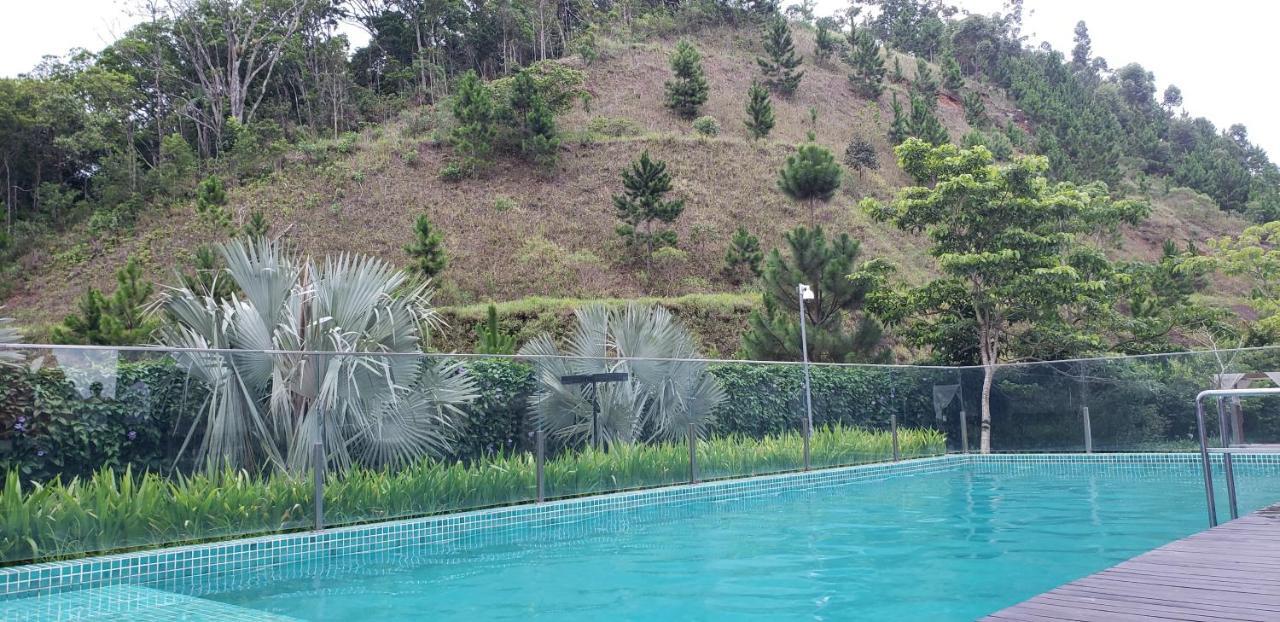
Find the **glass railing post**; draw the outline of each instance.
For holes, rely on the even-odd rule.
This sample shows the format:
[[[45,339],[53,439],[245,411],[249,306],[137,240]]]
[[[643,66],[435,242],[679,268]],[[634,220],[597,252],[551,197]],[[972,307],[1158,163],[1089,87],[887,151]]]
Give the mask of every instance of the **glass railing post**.
[[[326,464],[323,441],[319,439],[313,443],[313,459],[314,488],[313,492],[314,498],[314,529],[318,531],[324,529],[324,484],[326,469]]]
[[[689,448],[689,479],[691,484],[695,484],[699,482],[699,478],[697,460],[697,451],[698,439],[695,425],[691,423],[688,425],[687,440]]]
[[[545,501],[545,435],[543,430],[540,425],[535,434],[536,456],[536,500],[540,503]]]
[[[900,461],[900,456],[899,439],[897,418],[896,414],[891,415],[892,454],[892,458],[894,462]]]
[[[1093,442],[1091,428],[1090,410],[1088,406],[1081,406],[1082,413],[1083,429],[1085,445],[1085,452],[1091,454],[1093,451]]]

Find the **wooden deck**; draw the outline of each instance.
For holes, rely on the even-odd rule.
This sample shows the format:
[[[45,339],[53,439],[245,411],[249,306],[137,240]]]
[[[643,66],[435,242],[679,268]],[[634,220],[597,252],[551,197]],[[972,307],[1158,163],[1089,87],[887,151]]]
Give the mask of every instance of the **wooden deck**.
[[[1197,622],[1256,621],[1280,621],[1280,505],[1276,505],[1159,548],[1098,573],[1067,584],[982,619],[993,622],[1130,622],[1142,620],[1171,620]]]

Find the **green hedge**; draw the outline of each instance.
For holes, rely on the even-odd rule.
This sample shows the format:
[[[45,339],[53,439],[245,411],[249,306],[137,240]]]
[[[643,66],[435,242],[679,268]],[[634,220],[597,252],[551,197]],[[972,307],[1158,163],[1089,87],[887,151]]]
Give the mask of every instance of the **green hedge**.
[[[17,471],[9,471],[0,494],[0,563],[43,560],[82,554],[304,528],[313,522],[312,482],[306,477],[257,477],[235,469],[179,477],[104,468],[85,478],[56,479],[33,486],[25,485]],[[535,468],[529,453],[506,453],[465,462],[424,460],[402,469],[358,469],[328,478],[325,490],[326,524],[335,525],[532,501],[535,493]],[[551,498],[685,482],[688,476],[688,447],[681,443],[624,446],[607,451],[570,452],[549,460],[546,466],[547,490]],[[797,468],[803,440],[793,433],[756,439],[737,435],[700,442],[698,458],[704,478],[754,474]],[[813,464],[828,466],[882,461],[891,457],[891,437],[886,433],[838,426],[818,430],[813,441]],[[943,436],[934,430],[901,430],[900,445],[903,458],[936,455],[946,451]]]

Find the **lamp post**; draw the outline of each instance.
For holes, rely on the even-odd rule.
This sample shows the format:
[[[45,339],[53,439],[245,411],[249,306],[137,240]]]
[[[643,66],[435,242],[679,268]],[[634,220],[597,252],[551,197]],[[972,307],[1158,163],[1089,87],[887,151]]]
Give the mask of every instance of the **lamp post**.
[[[805,300],[812,300],[816,297],[811,287],[803,283],[797,285],[797,292],[799,303],[799,317],[804,380],[805,406],[806,412],[804,436],[804,470],[810,470],[810,443],[813,424],[812,413],[810,379],[809,359],[807,351],[806,317]]]

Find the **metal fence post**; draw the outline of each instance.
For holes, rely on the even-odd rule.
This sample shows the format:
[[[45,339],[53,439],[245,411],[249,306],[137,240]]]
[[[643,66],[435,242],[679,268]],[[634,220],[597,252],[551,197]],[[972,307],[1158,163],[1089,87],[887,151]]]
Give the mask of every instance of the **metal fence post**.
[[[1083,427],[1086,453],[1093,453],[1093,444],[1091,430],[1091,423],[1089,407],[1084,405],[1082,409]]]
[[[536,501],[540,503],[545,501],[545,476],[544,472],[545,458],[545,435],[540,425],[535,434],[536,438]]]
[[[698,439],[695,425],[691,423],[688,426],[687,440],[689,447],[689,479],[691,484],[695,484],[699,482],[699,477],[697,461],[697,449]]]
[[[969,449],[967,433],[967,419],[965,410],[962,408],[960,412],[960,423],[961,441],[962,453],[966,454],[969,453]]]
[[[1236,487],[1234,475],[1232,454],[1228,451],[1223,453],[1223,471],[1226,484],[1230,518],[1234,520],[1238,518],[1238,507],[1236,495]],[[1234,440],[1234,425],[1228,420],[1223,398],[1219,397],[1217,403],[1220,428],[1220,441],[1223,448],[1230,448]]]
[[[896,414],[891,416],[892,451],[892,459],[896,462],[900,460],[899,440],[897,419]]]
[[[324,449],[322,441],[314,441],[313,446],[314,500],[314,529],[318,531],[324,529],[324,483],[326,468]]]
[[[808,420],[803,420],[803,470],[807,471],[810,470],[811,463],[810,448],[810,439],[811,433]]]

